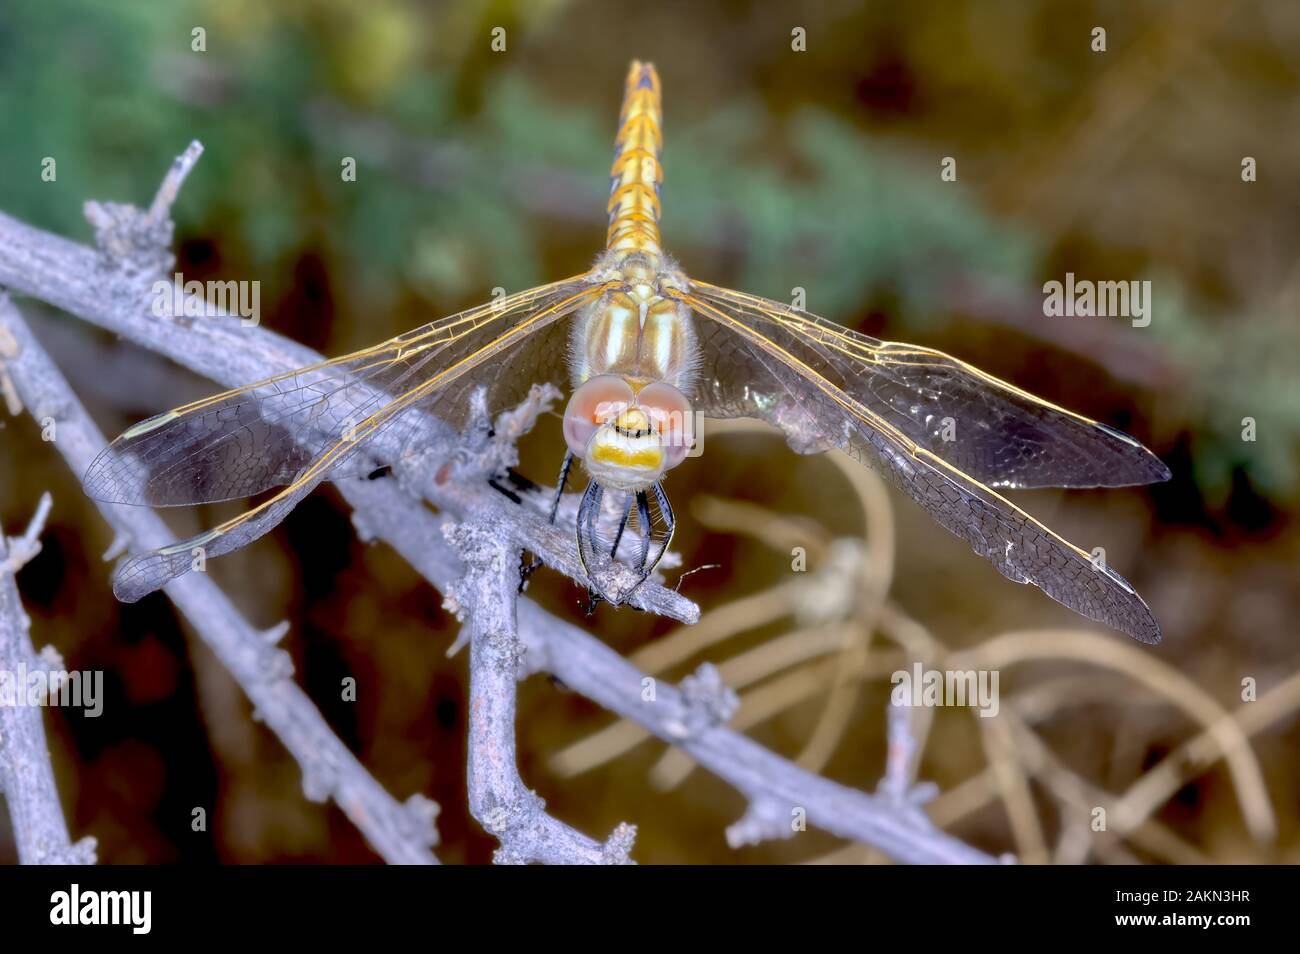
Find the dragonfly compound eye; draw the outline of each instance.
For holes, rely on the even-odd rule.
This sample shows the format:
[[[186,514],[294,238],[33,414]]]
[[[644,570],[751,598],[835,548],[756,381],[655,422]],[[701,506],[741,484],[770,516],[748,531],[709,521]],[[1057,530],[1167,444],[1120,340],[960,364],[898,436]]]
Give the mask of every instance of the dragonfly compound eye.
[[[649,419],[651,429],[665,453],[665,470],[674,467],[684,459],[691,447],[694,438],[693,417],[690,402],[680,390],[665,382],[656,382],[645,387],[637,395],[637,405]]]
[[[592,437],[601,426],[616,420],[623,411],[634,404],[633,392],[628,383],[617,375],[599,375],[588,380],[576,389],[569,401],[565,411],[563,427],[567,446],[579,457],[584,456]]]

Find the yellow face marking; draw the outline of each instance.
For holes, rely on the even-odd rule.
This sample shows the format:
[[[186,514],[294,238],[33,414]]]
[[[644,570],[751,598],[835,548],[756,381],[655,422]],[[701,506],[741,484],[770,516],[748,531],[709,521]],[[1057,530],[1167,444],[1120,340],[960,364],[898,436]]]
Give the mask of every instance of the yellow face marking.
[[[601,442],[593,448],[590,456],[592,461],[628,469],[652,472],[661,469],[663,460],[663,452],[659,447],[652,447],[634,450],[626,447]]]

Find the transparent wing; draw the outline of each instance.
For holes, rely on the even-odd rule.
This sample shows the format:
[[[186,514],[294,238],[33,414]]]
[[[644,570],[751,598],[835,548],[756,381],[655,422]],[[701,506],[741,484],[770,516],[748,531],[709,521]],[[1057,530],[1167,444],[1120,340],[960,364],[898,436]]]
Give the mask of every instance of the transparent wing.
[[[879,341],[771,300],[695,281],[692,291],[762,332],[792,335],[828,380],[917,445],[928,450],[986,486],[1015,488],[1128,486],[1168,480],[1170,472],[1156,456],[1128,435],[1052,404],[946,354],[911,344]]]
[[[468,391],[484,386],[489,408],[497,409],[521,398],[531,385],[561,375],[569,330],[562,319],[604,290],[581,277],[524,292],[441,320],[368,349],[280,375],[166,412],[127,430],[91,463],[83,484],[93,498],[131,504],[176,505],[233,499],[283,485],[284,490],[250,511],[196,538],[126,560],[113,584],[119,598],[131,603],[189,569],[194,562],[235,550],[273,528],[295,504],[322,480],[334,478],[365,449],[368,468],[406,453],[422,426],[461,426],[469,410]],[[491,375],[468,373],[493,358]]]
[[[87,494],[96,499],[138,505],[173,506],[237,499],[296,482],[318,458],[381,408],[436,376],[445,387],[467,369],[463,364],[456,376],[442,374],[501,338],[525,318],[569,300],[569,305],[549,313],[555,319],[577,307],[586,284],[572,280],[538,288],[437,321],[369,349],[288,372],[168,411],[129,428],[92,462],[83,481]],[[525,389],[538,378],[526,382],[496,373],[483,382],[503,404],[510,390]],[[515,360],[554,355],[542,338],[534,338]],[[463,406],[442,419],[454,426],[460,425]],[[351,457],[363,444],[351,440],[348,450]],[[338,477],[340,461],[336,461],[331,474]]]
[[[878,342],[863,336],[828,335],[825,322],[782,316],[780,304],[694,282],[693,291],[679,296],[703,318],[697,328],[702,357],[694,405],[708,417],[757,416],[783,428],[793,447],[806,453],[837,446],[864,463],[871,464],[931,514],[938,523],[961,538],[1012,581],[1034,584],[1069,609],[1151,644],[1160,641],[1160,630],[1146,605],[1125,579],[1049,530],[946,457],[951,444],[934,440],[922,417],[890,402],[888,415],[875,408],[882,394],[898,394],[905,378],[888,379],[882,390],[872,390],[870,381],[880,366],[893,370],[891,363],[873,364],[866,356]],[[1052,470],[1045,454],[1012,459],[1034,462],[1033,474],[1052,473],[1065,480],[1073,471]],[[999,395],[985,400],[986,409],[1008,403]],[[988,467],[997,454],[990,446],[988,456],[976,457]],[[954,408],[951,414],[961,421],[971,414]],[[985,422],[996,427],[1000,417]]]

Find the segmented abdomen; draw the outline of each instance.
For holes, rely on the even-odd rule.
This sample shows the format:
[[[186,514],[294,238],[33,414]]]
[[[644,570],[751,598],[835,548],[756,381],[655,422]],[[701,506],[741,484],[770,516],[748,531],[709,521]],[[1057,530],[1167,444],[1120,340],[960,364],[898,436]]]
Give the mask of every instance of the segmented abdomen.
[[[660,157],[662,146],[660,81],[652,64],[633,61],[627,79],[614,160],[611,171],[611,191],[608,205],[609,217],[607,249],[619,251],[641,251],[657,258],[662,253],[658,225],[660,213],[659,186],[663,178]]]

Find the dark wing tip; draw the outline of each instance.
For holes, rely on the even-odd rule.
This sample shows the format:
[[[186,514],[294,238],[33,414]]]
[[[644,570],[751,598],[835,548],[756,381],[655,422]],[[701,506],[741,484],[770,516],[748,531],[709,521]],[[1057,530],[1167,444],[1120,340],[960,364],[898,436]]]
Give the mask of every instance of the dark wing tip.
[[[1093,426],[1114,440],[1123,444],[1123,467],[1115,475],[1115,482],[1106,486],[1134,486],[1168,481],[1172,475],[1167,465],[1147,447],[1127,433],[1096,421]]]
[[[1149,607],[1136,590],[1126,579],[1107,565],[1103,564],[1095,568],[1114,584],[1112,594],[1115,600],[1114,604],[1106,607],[1099,613],[1095,614],[1084,611],[1084,615],[1106,624],[1148,645],[1158,645],[1162,640],[1161,630]],[[1072,607],[1077,611],[1083,611],[1078,607]]]
[[[1138,621],[1138,625],[1132,625],[1123,627],[1122,631],[1141,642],[1148,645],[1159,645],[1162,641],[1162,633],[1158,623],[1148,611],[1145,618]]]
[[[91,499],[102,502],[135,505],[142,505],[147,502],[144,495],[148,475],[130,459],[123,457],[112,444],[101,450],[91,462],[82,478],[83,491]]]
[[[1159,645],[1162,641],[1162,634],[1158,625],[1154,625],[1151,632],[1147,635],[1132,634],[1140,641],[1148,645]]]
[[[113,591],[116,598],[123,603],[135,603],[192,569],[190,552],[185,548],[193,541],[188,541],[184,544],[138,554],[130,557],[121,563],[113,577]]]
[[[1155,471],[1156,475],[1153,482],[1165,482],[1171,479],[1172,473],[1166,464],[1158,458],[1155,458],[1156,466]]]

